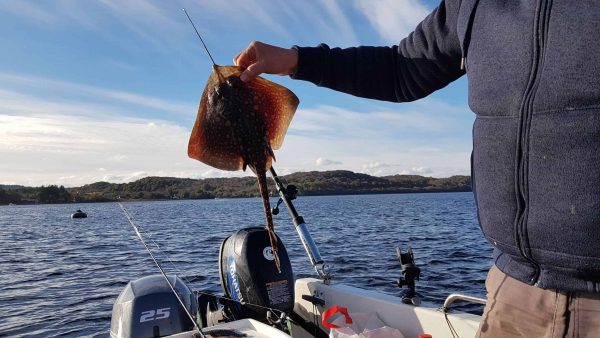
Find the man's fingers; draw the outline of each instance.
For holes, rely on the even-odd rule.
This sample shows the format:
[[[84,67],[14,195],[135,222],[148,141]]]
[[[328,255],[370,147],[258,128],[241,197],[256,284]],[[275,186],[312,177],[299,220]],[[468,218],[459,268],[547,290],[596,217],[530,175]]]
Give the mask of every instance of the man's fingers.
[[[245,69],[241,75],[241,79],[246,82],[254,79],[259,75],[263,73],[286,75],[293,71],[293,68],[297,62],[297,55],[295,51],[288,50],[281,48],[265,44],[254,40],[249,46],[234,58],[234,64]]]
[[[233,64],[237,66],[241,66],[238,63],[238,61],[242,53],[243,52],[238,53],[233,59]]]
[[[249,47],[237,55],[234,59],[234,64],[243,68],[247,68],[248,67],[255,62],[256,62],[256,54],[253,47]]]
[[[250,56],[247,50],[244,51],[240,53],[233,59],[234,65],[244,68],[246,68],[251,65],[254,61],[254,57],[250,57]]]
[[[254,79],[259,75],[264,72],[264,63],[259,61],[248,66],[244,72],[240,75],[241,80],[245,82],[250,81]]]

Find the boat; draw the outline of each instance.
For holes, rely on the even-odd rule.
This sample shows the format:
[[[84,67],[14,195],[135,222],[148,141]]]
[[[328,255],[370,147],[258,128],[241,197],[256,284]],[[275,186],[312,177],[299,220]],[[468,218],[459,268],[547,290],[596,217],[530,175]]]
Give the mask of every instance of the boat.
[[[269,337],[320,338],[329,337],[331,330],[337,330],[336,325],[352,322],[347,318],[376,318],[377,328],[389,329],[384,335],[367,333],[360,337],[435,337],[475,337],[481,321],[480,315],[456,311],[452,306],[458,301],[485,304],[485,299],[459,294],[450,294],[439,307],[422,307],[416,289],[420,268],[415,265],[411,248],[404,252],[398,248],[396,253],[402,267],[402,276],[398,280],[398,286],[405,287],[403,296],[396,296],[352,286],[337,282],[330,266],[323,260],[303,218],[297,212],[291,201],[295,198],[296,188],[286,189],[272,168],[271,173],[280,197],[275,210],[282,202],[287,207],[297,232],[315,272],[314,276],[294,276],[284,244],[277,237],[281,267],[279,272],[275,266],[273,253],[266,230],[260,226],[240,229],[223,241],[220,248],[219,270],[223,295],[218,295],[202,290],[191,290],[179,276],[166,274],[143,239],[142,233],[123,205],[119,203],[138,236],[162,273],[148,276],[129,282],[114,303],[111,320],[110,337],[117,338],[157,337],[185,338],[208,337]]]
[[[71,213],[71,218],[75,219],[76,218],[87,218],[87,214],[81,210],[79,209],[77,210],[72,215]]]

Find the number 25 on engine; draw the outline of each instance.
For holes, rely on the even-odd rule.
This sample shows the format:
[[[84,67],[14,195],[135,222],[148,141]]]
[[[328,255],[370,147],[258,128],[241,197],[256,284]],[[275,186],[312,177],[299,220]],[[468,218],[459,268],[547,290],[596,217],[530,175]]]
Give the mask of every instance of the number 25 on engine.
[[[157,320],[164,319],[168,318],[170,315],[170,308],[160,308],[160,309],[145,311],[141,313],[140,319],[140,323]]]

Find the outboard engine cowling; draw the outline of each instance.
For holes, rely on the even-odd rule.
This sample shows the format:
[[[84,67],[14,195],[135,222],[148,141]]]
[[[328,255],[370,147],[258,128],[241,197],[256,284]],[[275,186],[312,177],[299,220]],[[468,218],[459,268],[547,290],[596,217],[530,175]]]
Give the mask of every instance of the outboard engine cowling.
[[[248,318],[266,322],[267,308],[271,308],[290,313],[293,309],[294,303],[294,282],[291,264],[285,247],[277,235],[278,251],[281,264],[281,274],[277,269],[269,239],[268,231],[262,227],[252,227],[240,230],[224,240],[221,246],[220,255],[220,265],[221,283],[226,296],[240,302],[230,305],[230,310],[235,319]]]
[[[114,303],[111,321],[110,337],[138,338],[161,337],[191,330],[194,328],[194,324],[184,310],[165,279],[163,275],[152,275],[129,282]],[[169,280],[186,306],[187,310],[195,317],[198,309],[197,300],[194,294],[181,278],[174,276],[169,276]]]

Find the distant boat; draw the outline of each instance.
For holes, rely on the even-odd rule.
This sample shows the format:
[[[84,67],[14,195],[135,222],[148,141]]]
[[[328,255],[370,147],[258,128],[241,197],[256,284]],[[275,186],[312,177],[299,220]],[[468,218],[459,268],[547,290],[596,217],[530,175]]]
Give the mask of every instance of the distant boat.
[[[76,212],[71,215],[71,218],[87,218],[87,214],[79,209]]]
[[[11,206],[15,206],[17,204],[13,203],[10,203],[7,205]]]

